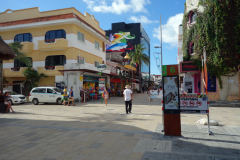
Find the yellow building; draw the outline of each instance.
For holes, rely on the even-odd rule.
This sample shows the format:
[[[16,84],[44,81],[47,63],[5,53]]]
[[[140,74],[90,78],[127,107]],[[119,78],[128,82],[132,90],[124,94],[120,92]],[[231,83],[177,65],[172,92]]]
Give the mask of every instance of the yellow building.
[[[100,63],[106,63],[106,56],[105,45],[110,43],[108,39],[105,35],[105,31],[99,27],[99,22],[95,19],[93,15],[86,13],[84,15],[74,8],[71,8],[40,12],[38,8],[28,8],[30,9],[14,10],[15,11],[9,9],[4,12],[0,13],[0,36],[6,43],[19,42],[23,44],[23,47],[21,51],[31,58],[32,62],[32,68],[36,69],[39,73],[43,73],[49,77],[41,78],[39,85],[42,86],[55,86],[61,83],[69,87],[74,86],[76,93],[79,93],[78,88],[83,86],[83,76],[96,76],[98,71],[96,66]],[[22,74],[26,67],[26,65],[16,60],[3,61],[3,74],[7,79],[8,83],[20,83],[26,79]],[[10,86],[8,89],[18,90],[19,86]],[[110,73],[110,71],[105,70],[106,75]]]

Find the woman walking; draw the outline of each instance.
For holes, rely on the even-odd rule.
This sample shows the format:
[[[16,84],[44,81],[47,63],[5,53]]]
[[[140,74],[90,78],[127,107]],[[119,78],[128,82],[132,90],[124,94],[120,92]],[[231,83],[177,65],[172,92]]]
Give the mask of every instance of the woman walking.
[[[104,92],[102,94],[103,99],[104,98],[106,106],[107,106],[107,99],[109,98],[109,94],[106,88],[104,88]]]

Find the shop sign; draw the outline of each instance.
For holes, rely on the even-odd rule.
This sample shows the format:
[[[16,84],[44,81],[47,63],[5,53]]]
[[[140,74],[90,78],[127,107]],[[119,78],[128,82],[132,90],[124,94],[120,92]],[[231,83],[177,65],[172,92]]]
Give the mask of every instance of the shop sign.
[[[83,81],[89,81],[98,82],[98,77],[96,77],[84,76],[83,79]]]
[[[180,111],[184,113],[208,113],[208,98],[206,94],[194,94],[189,93],[191,94],[180,94]]]
[[[105,86],[105,78],[99,78],[99,94],[102,94],[104,90]]]
[[[197,66],[194,62],[182,62],[181,61],[180,66],[181,73],[186,72],[194,72],[199,71],[198,67]]]
[[[165,76],[178,75],[178,65],[177,64],[175,65],[163,65],[162,68],[162,76]]]
[[[97,67],[98,70],[101,71],[105,70],[106,69],[106,65],[104,64],[99,64]]]
[[[174,111],[172,110],[178,111],[175,113],[179,113],[180,104],[178,103],[180,102],[179,97],[179,76],[164,76],[163,79],[163,103],[164,113],[168,113],[167,112],[170,111],[169,113],[174,113],[170,110]]]

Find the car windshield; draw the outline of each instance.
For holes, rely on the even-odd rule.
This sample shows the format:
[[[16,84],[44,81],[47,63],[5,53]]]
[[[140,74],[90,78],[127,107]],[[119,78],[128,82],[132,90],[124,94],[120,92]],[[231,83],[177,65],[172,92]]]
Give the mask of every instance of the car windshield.
[[[61,93],[63,91],[61,89],[57,88],[51,88],[55,91]]]

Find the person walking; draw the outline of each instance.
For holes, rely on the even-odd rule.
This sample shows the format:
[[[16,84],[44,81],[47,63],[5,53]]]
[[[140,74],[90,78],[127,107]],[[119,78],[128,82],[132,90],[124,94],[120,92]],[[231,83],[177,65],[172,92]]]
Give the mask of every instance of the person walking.
[[[126,88],[123,93],[124,97],[126,110],[126,114],[128,114],[128,112],[131,113],[132,107],[132,90],[129,88],[132,88],[128,85],[126,85],[125,88]]]
[[[104,98],[106,106],[107,106],[107,99],[109,98],[109,94],[106,88],[104,88],[104,90],[102,94],[103,99]]]
[[[67,88],[67,87],[66,85],[63,91],[62,98],[63,103],[62,104],[66,106],[65,102],[68,101]]]
[[[144,86],[142,86],[142,89],[143,95],[145,90]]]
[[[72,106],[75,106],[74,101],[73,90],[73,89],[72,85],[69,91],[69,95],[68,106],[71,106],[69,104],[71,100],[72,102]]]

